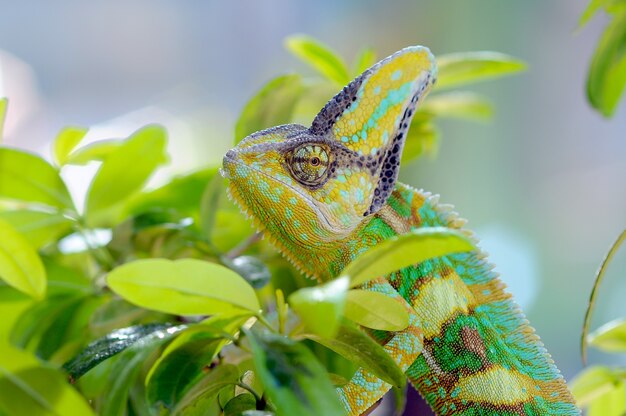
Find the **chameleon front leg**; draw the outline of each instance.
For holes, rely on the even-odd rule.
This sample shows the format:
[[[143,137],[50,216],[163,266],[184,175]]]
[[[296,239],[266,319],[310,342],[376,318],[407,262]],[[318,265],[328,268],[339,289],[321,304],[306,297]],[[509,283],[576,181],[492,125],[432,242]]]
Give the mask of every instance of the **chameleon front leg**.
[[[403,305],[409,314],[409,326],[402,331],[396,332],[390,340],[386,342],[384,346],[385,352],[391,356],[404,373],[421,353],[423,346],[423,335],[419,326],[420,322],[414,310],[384,278],[379,278],[364,285],[363,289],[379,292],[395,299]],[[361,367],[346,385],[337,389],[340,399],[350,416],[357,416],[365,412],[379,400],[392,386]]]

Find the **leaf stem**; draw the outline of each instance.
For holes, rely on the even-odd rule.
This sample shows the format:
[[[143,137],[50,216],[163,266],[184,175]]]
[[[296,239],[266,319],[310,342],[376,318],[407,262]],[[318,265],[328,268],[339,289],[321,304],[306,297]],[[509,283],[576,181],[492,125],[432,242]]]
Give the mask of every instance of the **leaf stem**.
[[[254,396],[256,401],[258,402],[262,401],[262,397],[249,385],[246,383],[242,381],[240,381],[236,383],[236,385],[248,391]]]
[[[606,269],[619,248],[626,240],[626,228],[618,237],[609,250],[596,273],[595,281],[591,293],[584,320],[581,337],[581,356],[583,365],[587,365],[587,350],[588,344],[587,340],[593,309],[594,308],[597,295],[597,290],[606,273]]]

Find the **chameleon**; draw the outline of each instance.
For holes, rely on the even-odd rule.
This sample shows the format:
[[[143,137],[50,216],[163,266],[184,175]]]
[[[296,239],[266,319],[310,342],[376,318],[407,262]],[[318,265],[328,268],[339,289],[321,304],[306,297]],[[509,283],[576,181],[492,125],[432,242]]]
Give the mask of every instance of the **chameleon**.
[[[428,47],[412,46],[401,50],[375,64],[347,85],[324,106],[308,127],[295,124],[280,125],[251,134],[226,153],[221,174],[228,179],[228,194],[271,243],[302,273],[322,283],[337,277],[345,266],[367,250],[385,240],[421,227],[450,227],[477,239],[450,205],[440,203],[437,195],[397,182],[403,148],[412,117],[435,83],[437,76],[436,62]],[[409,314],[409,325],[405,330],[393,332],[371,330],[370,334],[394,360],[437,415],[576,415],[581,414],[556,365],[520,309],[513,300],[481,249],[453,254],[421,262],[364,284],[362,289],[383,293],[399,302]],[[370,412],[391,386],[365,369],[358,369],[347,384],[336,390],[349,416]]]

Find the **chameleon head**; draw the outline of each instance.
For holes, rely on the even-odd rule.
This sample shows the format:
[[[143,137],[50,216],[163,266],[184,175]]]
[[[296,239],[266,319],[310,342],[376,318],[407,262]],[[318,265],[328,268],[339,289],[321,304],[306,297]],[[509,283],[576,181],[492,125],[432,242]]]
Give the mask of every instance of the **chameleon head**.
[[[274,240],[311,248],[344,238],[382,208],[394,188],[405,138],[416,106],[425,96],[435,82],[436,74],[435,61],[428,48],[417,46],[404,49],[374,65],[341,90],[317,115],[310,128],[293,124],[279,126],[257,132],[244,139],[224,156],[223,175],[229,179],[229,192],[239,205],[254,219],[257,226],[267,232]]]

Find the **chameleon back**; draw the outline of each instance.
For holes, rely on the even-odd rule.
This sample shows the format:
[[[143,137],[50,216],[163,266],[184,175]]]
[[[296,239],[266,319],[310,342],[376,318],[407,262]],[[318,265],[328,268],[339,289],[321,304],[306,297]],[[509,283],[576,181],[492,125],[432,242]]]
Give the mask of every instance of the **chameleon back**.
[[[420,322],[424,337],[422,354],[406,369],[408,378],[437,414],[492,415],[575,415],[580,414],[557,368],[538,337],[499,279],[482,252],[452,255],[427,261],[388,276],[389,282],[414,309]],[[387,203],[389,210],[374,218],[371,226],[378,229],[385,228],[390,236],[400,231],[406,231],[406,223],[411,228],[441,226],[460,229],[464,223],[447,205],[437,205],[438,198],[399,183]],[[375,337],[383,343],[388,334],[375,333]]]

